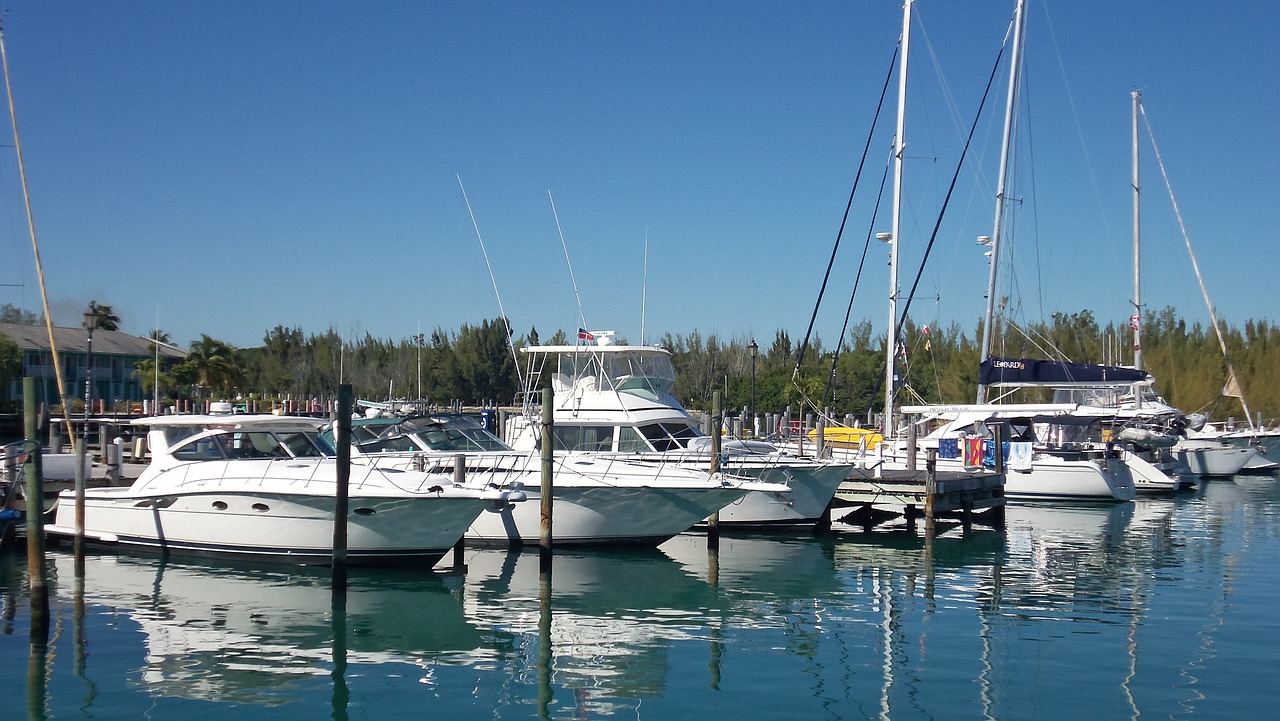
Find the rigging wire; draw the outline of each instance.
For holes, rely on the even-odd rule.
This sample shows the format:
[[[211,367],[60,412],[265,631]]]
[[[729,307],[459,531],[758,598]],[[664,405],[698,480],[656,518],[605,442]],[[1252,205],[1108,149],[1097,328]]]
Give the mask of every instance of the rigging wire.
[[[920,282],[926,264],[937,239],[941,223],[945,215],[978,124],[998,71],[1005,49],[1002,44],[993,67],[955,170],[936,220],[915,278],[909,292],[906,297],[903,309],[895,326],[895,334],[899,338],[910,310],[910,306]],[[885,364],[893,364],[897,354],[896,350],[887,348]],[[873,399],[883,388],[883,378],[879,378],[872,394]],[[869,408],[868,415],[872,412]]]
[[[586,323],[582,303],[567,246],[555,206],[554,199],[549,188],[548,195],[553,213],[556,227],[564,252],[578,308],[580,328],[590,331]]]
[[[478,224],[460,175],[456,175],[471,221],[481,248],[498,304],[502,321],[505,327],[508,348],[512,356],[517,378],[522,389],[525,385],[524,379],[521,373],[520,366],[513,340],[513,332],[501,299],[496,280]]]
[[[797,353],[797,358],[793,371],[792,382],[796,383],[803,360],[810,341],[816,319],[833,267],[865,164],[893,75],[893,71],[901,46],[901,38],[894,50],[874,117],[865,143],[847,205],[839,227],[835,243],[831,254],[805,336]],[[859,265],[859,275],[863,266]],[[866,253],[865,248],[863,256],[864,262]],[[840,338],[843,339],[843,330]]]
[[[1227,385],[1224,389],[1223,395],[1229,395],[1225,392],[1231,389],[1233,395],[1238,398],[1251,428],[1255,426],[1250,411],[1241,391],[1213,305],[1211,301],[1178,204],[1148,117],[1145,111],[1145,107],[1139,98],[1138,103],[1153,151],[1164,182],[1198,282],[1207,307],[1212,325],[1219,344],[1228,373]]]
[[[0,26],[0,62],[3,66],[8,103],[20,178],[37,274],[50,349],[58,389],[67,389],[63,376],[62,364],[54,337],[53,324],[48,298],[29,191],[19,136],[14,97],[5,47],[3,30]],[[69,395],[62,403],[64,421],[68,438],[75,438],[70,415]]]
[[[836,372],[841,347],[848,329],[854,302],[860,282],[861,275],[864,268],[874,230],[875,220],[884,197],[884,191],[888,183],[889,172],[892,166],[893,153],[891,148],[884,169],[879,193],[871,215],[871,220],[869,224],[862,254],[842,325],[838,343],[832,358],[831,367],[822,399],[824,405],[833,398]]]

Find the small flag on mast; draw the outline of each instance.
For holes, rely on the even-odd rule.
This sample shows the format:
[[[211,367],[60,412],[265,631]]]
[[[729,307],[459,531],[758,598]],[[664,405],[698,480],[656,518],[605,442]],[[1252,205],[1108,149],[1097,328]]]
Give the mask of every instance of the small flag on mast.
[[[578,328],[578,338],[582,340],[595,340],[595,335],[583,328]]]

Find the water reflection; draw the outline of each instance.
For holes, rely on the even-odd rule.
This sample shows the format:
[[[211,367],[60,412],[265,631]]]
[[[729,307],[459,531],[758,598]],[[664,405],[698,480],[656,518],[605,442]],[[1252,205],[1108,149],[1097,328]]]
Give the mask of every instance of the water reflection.
[[[345,599],[345,615],[330,593],[328,571],[302,569],[268,570],[106,555],[90,555],[85,562],[84,596],[87,603],[106,607],[137,625],[146,653],[132,681],[153,695],[273,705],[294,701],[289,679],[324,675],[335,658],[335,640],[343,662],[368,664],[397,663],[419,665],[431,655],[478,647],[479,632],[465,620],[457,592],[434,574],[384,572],[364,578],[354,574]],[[70,586],[71,557],[67,553],[49,556],[57,579]],[[406,608],[430,622],[403,622]],[[78,632],[75,657],[86,655]]]
[[[1064,711],[1087,717],[1266,716],[1265,691],[1280,635],[1270,617],[1280,537],[1279,484],[1274,476],[1208,481],[1191,493],[1100,506],[1019,504],[1008,507],[1006,531],[948,532],[931,540],[906,531],[725,535],[712,555],[702,534],[684,534],[653,550],[557,551],[551,575],[540,574],[538,551],[467,550],[465,575],[365,570],[352,575],[347,596],[333,597],[327,571],[240,568],[91,555],[78,609],[69,556],[52,554],[57,610],[49,653],[27,656],[22,565],[0,565],[8,637],[0,637],[0,661],[20,660],[12,639],[21,639],[21,660],[46,674],[32,676],[29,718],[139,714],[162,698],[212,700],[201,707],[214,719],[240,716],[251,705],[268,713],[293,700],[295,715],[365,718],[372,714],[483,718],[744,718],[1059,718]]]

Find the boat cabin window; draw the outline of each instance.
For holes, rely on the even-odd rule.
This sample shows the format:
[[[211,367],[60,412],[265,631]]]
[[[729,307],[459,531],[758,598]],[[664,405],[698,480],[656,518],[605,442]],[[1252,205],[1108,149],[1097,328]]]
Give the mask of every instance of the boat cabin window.
[[[553,430],[556,450],[569,451],[605,452],[613,450],[613,442],[614,426],[580,426],[554,425]]]
[[[619,428],[617,445],[620,452],[633,453],[639,453],[650,452],[652,449],[648,443],[638,430],[629,426]]]
[[[228,445],[226,449],[229,458],[251,459],[287,458],[291,455],[280,443],[273,433],[263,431],[239,432],[219,435]]]
[[[175,459],[183,461],[205,461],[224,460],[226,456],[223,450],[227,444],[220,435],[200,438],[192,441],[181,447],[174,450],[172,455]]]
[[[675,423],[660,423],[641,426],[640,431],[649,441],[655,450],[662,452],[681,450],[685,449],[689,441],[701,435],[697,428],[687,424]]]
[[[402,424],[412,428],[417,438],[431,450],[442,451],[507,451],[512,450],[503,441],[484,428],[475,418],[459,415],[440,414],[433,416],[411,419]]]
[[[301,432],[278,433],[281,445],[294,457],[318,457],[335,455],[336,453],[318,434]]]

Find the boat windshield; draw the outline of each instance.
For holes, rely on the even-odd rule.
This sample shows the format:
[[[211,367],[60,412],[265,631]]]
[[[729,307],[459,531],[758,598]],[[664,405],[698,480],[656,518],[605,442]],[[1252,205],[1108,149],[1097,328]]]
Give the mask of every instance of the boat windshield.
[[[559,373],[573,380],[574,385],[593,379],[597,389],[646,393],[656,396],[670,391],[675,381],[675,374],[669,355],[658,349],[636,349],[616,352],[598,353],[587,352],[560,355]]]
[[[685,423],[675,423],[670,422],[650,424],[640,427],[640,431],[657,452],[664,452],[684,450],[692,439],[702,436],[701,432],[696,426]]]
[[[308,457],[317,457],[332,455],[331,449],[313,432],[296,431],[284,432],[254,431],[225,431],[199,437],[175,449],[172,455],[176,460],[191,461],[201,461],[239,459],[262,459]]]
[[[403,433],[412,436],[427,450],[436,451],[508,451],[512,449],[487,430],[474,418],[463,415],[434,415],[407,419],[396,427]]]

